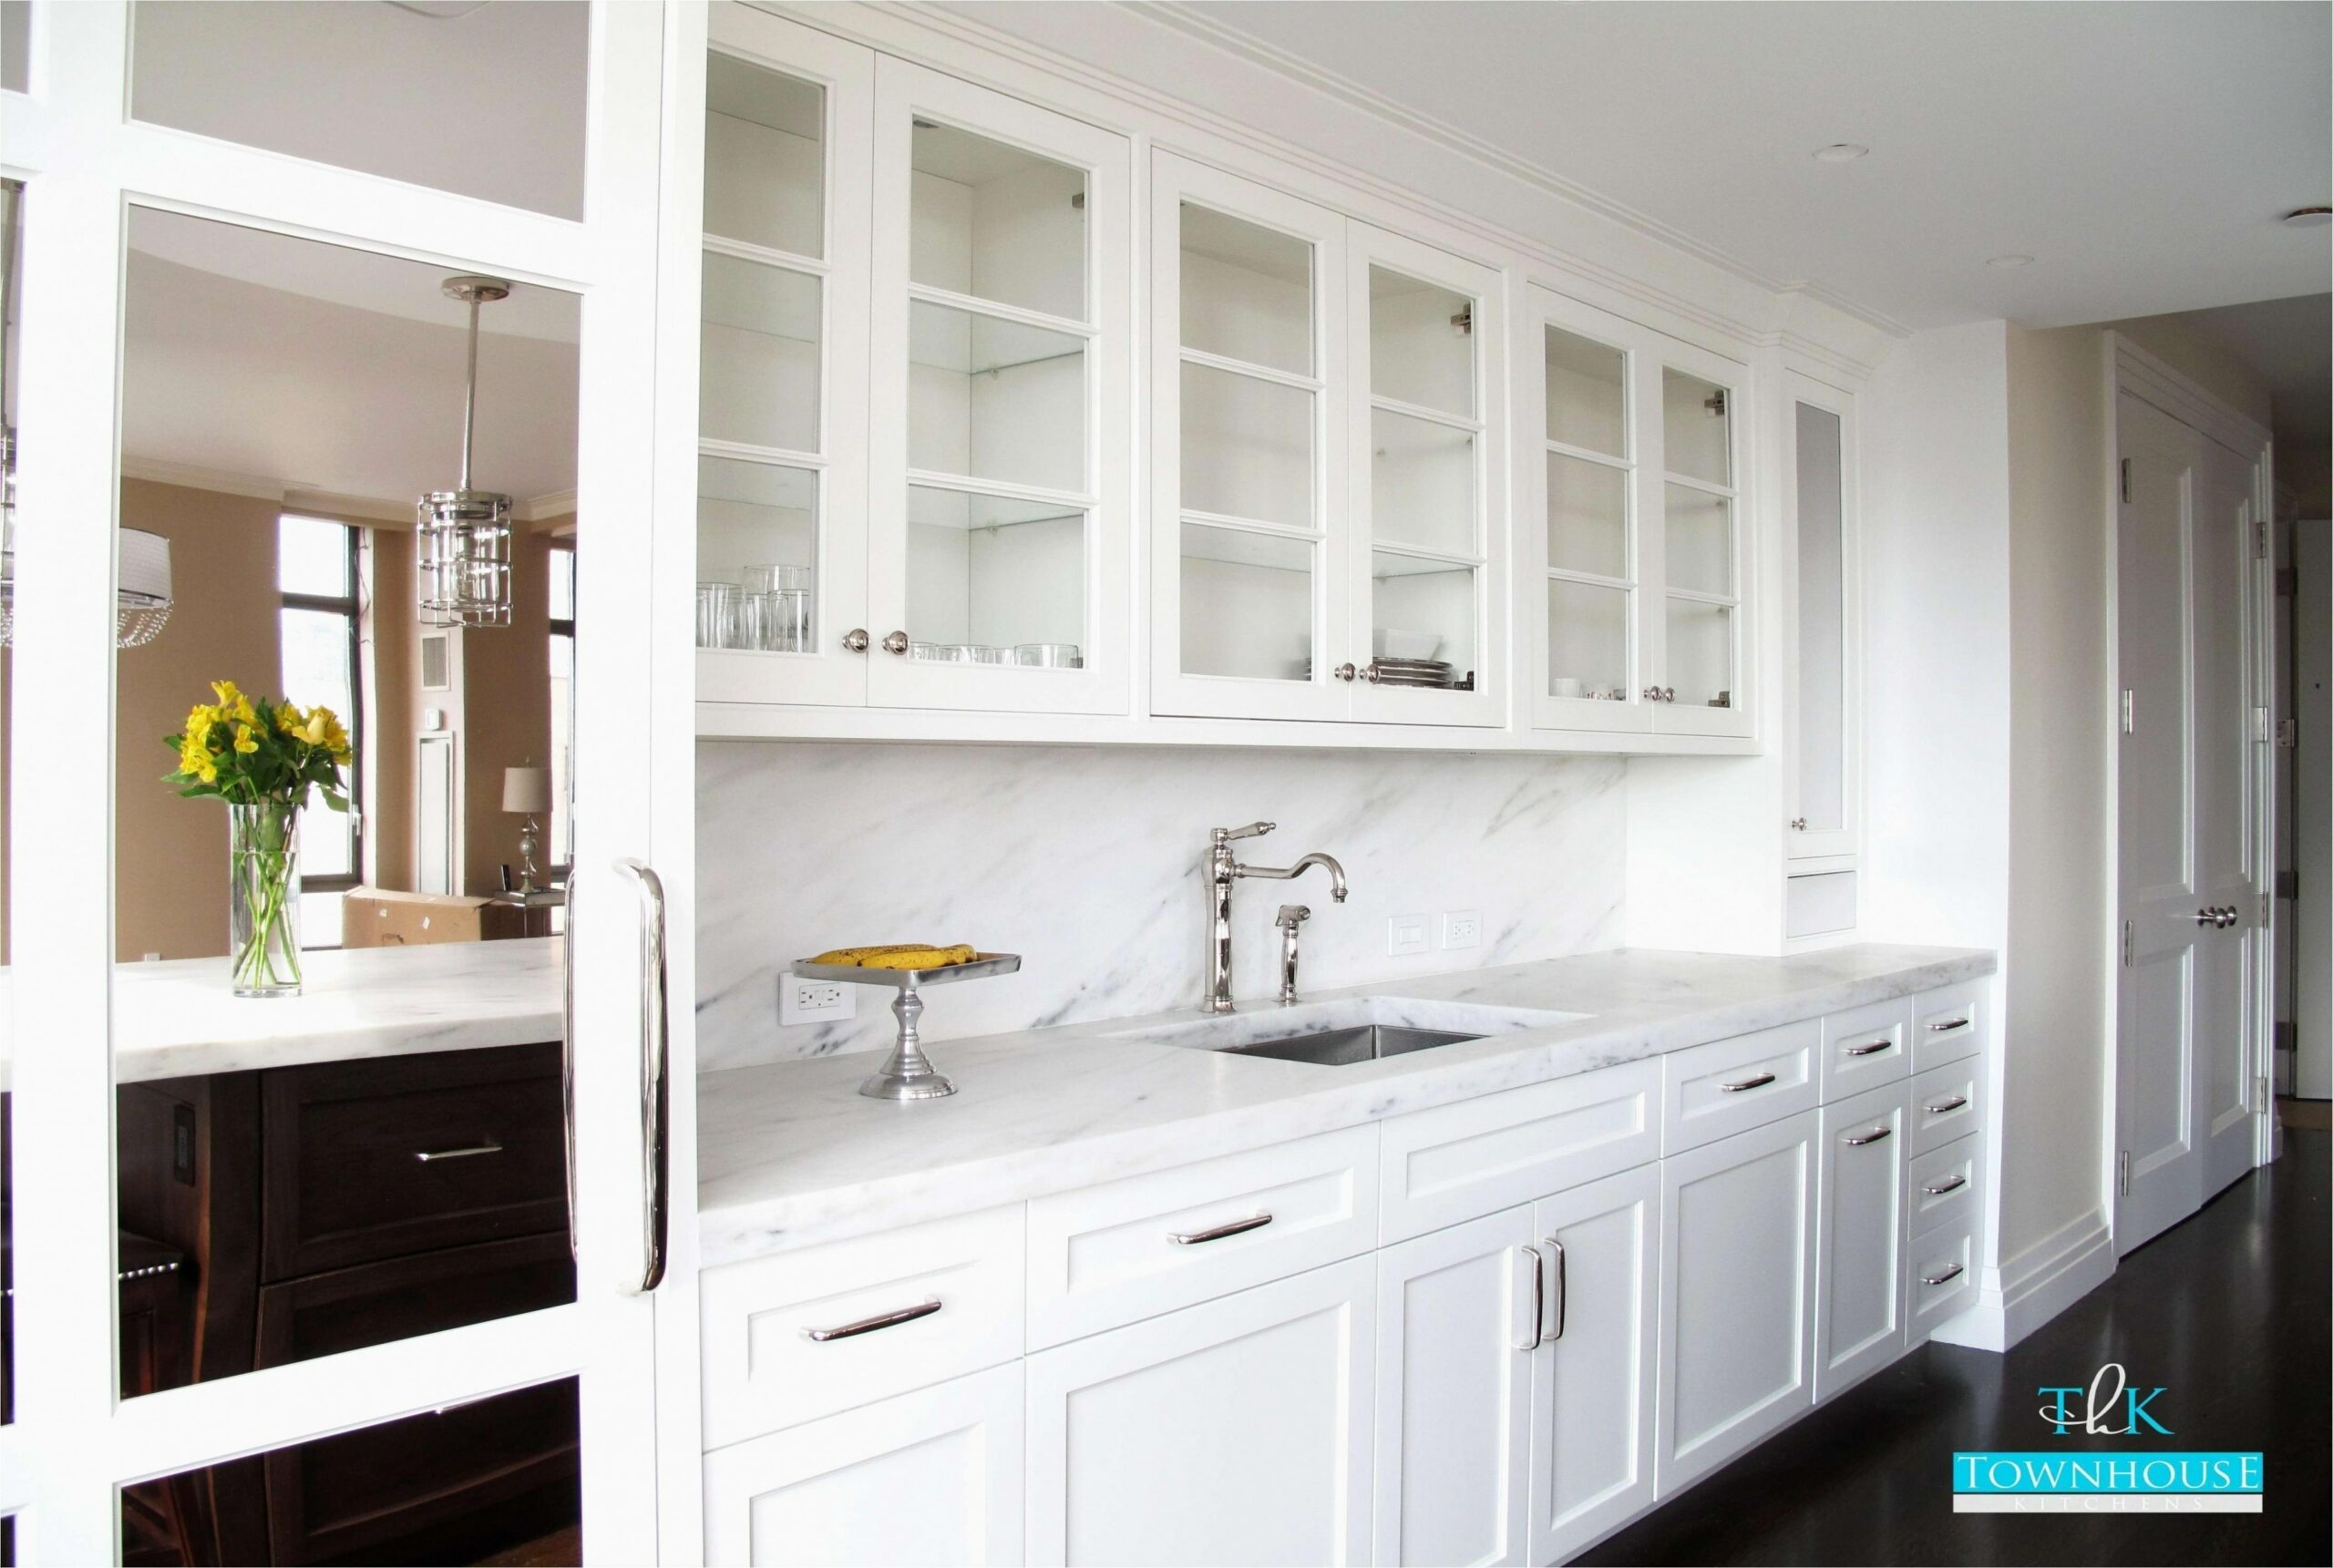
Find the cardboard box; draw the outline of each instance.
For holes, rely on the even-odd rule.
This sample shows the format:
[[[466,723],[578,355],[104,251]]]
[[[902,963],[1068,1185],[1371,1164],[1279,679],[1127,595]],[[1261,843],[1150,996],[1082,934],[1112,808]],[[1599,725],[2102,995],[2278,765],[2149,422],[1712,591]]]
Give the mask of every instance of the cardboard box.
[[[529,910],[489,897],[431,895],[357,886],[343,896],[343,947],[353,948],[515,938],[529,935]]]

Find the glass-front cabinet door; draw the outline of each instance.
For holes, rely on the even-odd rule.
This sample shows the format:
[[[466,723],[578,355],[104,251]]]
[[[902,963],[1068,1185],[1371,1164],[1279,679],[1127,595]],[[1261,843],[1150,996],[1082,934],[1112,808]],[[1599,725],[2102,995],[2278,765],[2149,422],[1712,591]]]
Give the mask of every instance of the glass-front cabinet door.
[[[1680,733],[1747,734],[1742,581],[1744,569],[1737,472],[1742,402],[1737,391],[1741,367],[1670,339],[1659,343],[1662,597],[1657,731]]]
[[[1854,399],[1852,395],[1793,372],[1784,378],[1790,400],[1792,458],[1787,501],[1794,529],[1796,568],[1793,663],[1793,815],[1789,820],[1788,854],[1794,858],[1851,855],[1856,851],[1858,662],[1854,522],[1855,498]]]
[[[1124,711],[1127,686],[1131,455],[1130,148],[1125,138],[884,56],[877,67],[870,528],[868,701],[879,705],[1074,712]]]
[[[1351,317],[1350,436],[1351,646],[1344,656],[1357,670],[1351,716],[1373,722],[1495,724],[1503,721],[1506,599],[1503,486],[1504,365],[1499,275],[1495,270],[1358,223],[1348,224],[1348,297]]]

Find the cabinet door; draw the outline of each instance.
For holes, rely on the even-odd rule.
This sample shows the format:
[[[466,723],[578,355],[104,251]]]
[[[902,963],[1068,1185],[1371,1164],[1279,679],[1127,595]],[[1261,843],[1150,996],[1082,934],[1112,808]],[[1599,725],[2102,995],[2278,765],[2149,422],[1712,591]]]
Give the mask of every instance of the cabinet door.
[[[1524,1205],[1387,1248],[1377,1255],[1378,1308],[1374,1560],[1379,1564],[1516,1563],[1525,1560],[1530,1371],[1541,1297],[1540,1258],[1531,1245],[1531,1210]]]
[[[1125,138],[885,56],[876,68],[872,396],[869,559],[869,702],[877,705],[1072,712],[1124,712],[1126,706],[1132,501],[1131,149]]]
[[[1529,1555],[1534,1563],[1558,1563],[1652,1501],[1657,1282],[1661,1229],[1660,1165],[1650,1163],[1538,1202],[1529,1231],[1547,1274],[1542,1341],[1533,1373]]]
[[[682,282],[666,292],[678,302],[696,298],[701,314],[697,538],[699,701],[858,704],[866,700],[867,656],[848,646],[866,621],[868,287],[873,54],[741,5],[712,10],[705,79],[701,295]]]
[[[1855,526],[1856,496],[1854,399],[1850,395],[1793,373],[1786,378],[1792,418],[1788,512],[1793,521],[1796,573],[1793,650],[1793,810],[1789,821],[1788,854],[1794,858],[1847,855],[1856,852],[1859,764],[1860,647]]]
[[[1360,1257],[1036,1354],[1029,1358],[1028,1559],[1036,1563],[1353,1564],[1369,1556],[1374,1259]]]
[[[1659,519],[1649,534],[1647,578],[1660,584],[1652,634],[1657,732],[1704,735],[1752,734],[1748,686],[1750,643],[1743,591],[1755,572],[1743,516],[1742,454],[1748,450],[1746,366],[1672,339],[1660,337],[1650,350],[1640,400],[1658,400],[1659,418],[1645,442],[1645,465],[1639,477],[1648,512]]]
[[[1334,673],[1351,655],[1347,503],[1347,352],[1345,222],[1336,214],[1161,151],[1152,158],[1152,710],[1162,714],[1290,719],[1344,719],[1351,710],[1351,682]]]
[[[1656,1473],[1657,1495],[1666,1498],[1787,1422],[1811,1403],[1818,1111],[1809,1112],[1667,1158],[1662,1163],[1661,1306]]]
[[[1354,388],[1349,405],[1351,644],[1339,657],[1359,667],[1352,710],[1356,719],[1390,723],[1497,724],[1505,716],[1506,511],[1503,500],[1505,384],[1501,277],[1495,270],[1353,221],[1348,224],[1349,363]],[[1454,682],[1459,689],[1414,683],[1423,681]]]
[[[1909,1083],[1902,1081],[1823,1108],[1817,1317],[1815,1347],[1815,1397],[1823,1400],[1896,1358],[1906,1348],[1902,1255]]]
[[[706,1557],[714,1564],[870,1564],[1012,1563],[1021,1561],[1023,1513],[1023,1368],[1017,1362],[715,1450],[704,1459]]]

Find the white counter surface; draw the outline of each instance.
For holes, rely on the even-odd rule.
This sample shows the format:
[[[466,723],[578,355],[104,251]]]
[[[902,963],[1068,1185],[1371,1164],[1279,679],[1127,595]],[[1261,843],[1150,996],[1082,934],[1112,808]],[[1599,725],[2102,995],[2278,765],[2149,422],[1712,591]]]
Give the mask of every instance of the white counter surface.
[[[940,1101],[899,1104],[860,1098],[855,1089],[882,1058],[862,1051],[701,1075],[698,1085],[701,1260],[709,1267],[821,1239],[864,1233],[1079,1187],[1596,1069],[1989,974],[1996,965],[1989,951],[1863,945],[1777,958],[1628,949],[1322,993],[1311,1001],[1369,995],[1565,1010],[1590,1017],[1340,1068],[1226,1054],[1140,1038],[1141,1030],[1189,1024],[1190,1012],[938,1042],[926,1049],[961,1092]],[[938,1014],[951,999],[935,989],[926,1002]]]
[[[416,947],[315,951],[303,956],[304,992],[296,998],[238,999],[231,994],[225,957],[116,966],[113,999],[118,1082],[127,1082],[260,1068],[536,1042],[562,1037],[560,941],[544,938]],[[0,1021],[13,1018],[13,988],[23,977],[0,970]],[[0,1087],[5,1087],[14,1044],[0,1035]]]

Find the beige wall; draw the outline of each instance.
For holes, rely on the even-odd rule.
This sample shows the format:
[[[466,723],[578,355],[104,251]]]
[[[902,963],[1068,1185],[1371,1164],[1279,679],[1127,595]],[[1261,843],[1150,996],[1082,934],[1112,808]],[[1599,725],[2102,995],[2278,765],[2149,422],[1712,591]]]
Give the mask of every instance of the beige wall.
[[[499,889],[498,866],[509,863],[516,878],[521,819],[502,812],[503,770],[524,764],[548,765],[550,740],[548,650],[548,577],[550,539],[544,531],[522,524],[514,540],[513,620],[510,628],[463,631],[459,665],[462,680],[456,743],[463,790],[462,890],[475,895]]]

